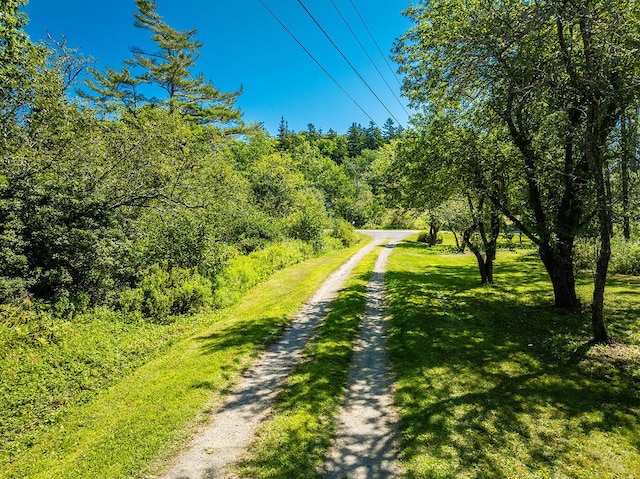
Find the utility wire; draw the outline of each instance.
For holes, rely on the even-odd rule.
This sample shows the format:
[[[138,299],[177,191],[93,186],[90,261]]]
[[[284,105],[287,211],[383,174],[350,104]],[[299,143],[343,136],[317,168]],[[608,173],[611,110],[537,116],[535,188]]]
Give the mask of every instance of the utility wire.
[[[408,116],[410,116],[408,112],[396,94],[393,89],[389,84],[384,76],[374,61],[369,54],[367,50],[359,39],[347,20],[342,13],[333,0],[329,0],[343,21],[362,50],[378,73],[379,75],[404,111]]]
[[[374,124],[375,122],[372,117],[367,112],[341,85],[324,67],[302,43],[298,39],[286,26],[272,10],[267,6],[263,0],[259,0],[262,5],[294,40],[317,65],[338,87]]]
[[[387,57],[382,51],[378,43],[368,27],[364,19],[360,13],[358,9],[354,3],[353,0],[349,0],[351,4],[374,43],[382,57],[383,57],[389,69],[400,86],[402,86],[402,84],[398,77],[396,73],[388,62]]]
[[[347,63],[366,86],[369,90],[385,109],[389,114],[397,123],[401,125],[401,122],[393,114],[366,81],[331,38],[328,34],[315,18],[312,14],[307,8],[301,0],[297,0],[298,2],[306,12],[329,41],[340,54]]]

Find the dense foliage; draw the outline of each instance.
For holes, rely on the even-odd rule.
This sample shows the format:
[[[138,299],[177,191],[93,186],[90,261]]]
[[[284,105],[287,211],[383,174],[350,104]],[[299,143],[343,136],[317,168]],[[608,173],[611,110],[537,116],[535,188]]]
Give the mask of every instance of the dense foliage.
[[[0,432],[0,460],[10,460],[59,420],[69,405],[82,403],[135,367],[139,366],[171,342],[197,329],[205,316],[185,317],[203,309],[227,307],[237,302],[246,291],[279,270],[330,250],[348,247],[359,241],[353,226],[371,225],[385,219],[386,207],[376,196],[376,177],[371,166],[392,154],[391,144],[401,133],[390,119],[383,127],[353,125],[346,134],[323,133],[312,126],[299,134],[286,128],[275,138],[258,126],[244,123],[235,102],[242,91],[221,92],[203,74],[194,74],[200,49],[196,30],[178,31],[162,20],[153,1],[138,0],[134,26],[150,34],[148,49],[135,48],[119,69],[87,68],[86,60],[63,40],[34,45],[23,31],[27,19],[20,9],[26,1],[3,2],[0,6],[0,335],[2,380],[0,387],[6,400]]]
[[[351,227],[379,221],[385,210],[372,191],[370,168],[380,149],[401,133],[390,119],[381,131],[374,123],[367,128],[354,124],[345,135],[318,132],[311,124],[306,132],[294,133],[284,125],[276,139],[254,125],[246,125],[234,103],[241,91],[223,93],[201,74],[193,74],[201,45],[194,30],[180,31],[169,26],[157,12],[155,1],[138,0],[134,26],[150,33],[149,49],[135,48],[120,70],[91,68],[86,71],[84,59],[62,41],[35,46],[23,32],[26,18],[19,8],[24,2],[3,3],[2,94],[3,100],[0,190],[0,304],[65,304],[74,311],[100,304],[153,318],[191,311],[208,305],[229,303],[221,295],[228,290],[226,268],[237,269],[245,260],[237,259],[279,242],[283,247],[271,247],[267,266],[246,266],[255,277],[264,278],[263,270],[272,270],[312,254],[354,242]],[[83,85],[73,81],[84,77]],[[80,97],[70,90],[74,85]]]

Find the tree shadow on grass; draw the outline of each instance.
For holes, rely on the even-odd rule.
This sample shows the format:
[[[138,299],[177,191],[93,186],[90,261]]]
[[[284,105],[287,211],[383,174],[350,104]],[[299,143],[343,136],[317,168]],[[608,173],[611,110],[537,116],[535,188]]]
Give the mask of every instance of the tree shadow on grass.
[[[280,337],[283,331],[289,323],[290,318],[285,315],[279,316],[259,316],[236,322],[231,325],[213,333],[196,337],[196,341],[201,343],[200,347],[203,354],[209,354],[218,353],[224,350],[236,350],[240,353],[255,350],[263,349]]]
[[[499,287],[483,288],[478,286],[473,266],[450,265],[435,261],[418,272],[387,272],[389,305],[393,318],[389,332],[390,355],[397,375],[397,398],[402,407],[403,457],[407,463],[423,464],[421,473],[410,472],[409,477],[578,477],[580,470],[606,471],[608,461],[640,463],[639,440],[640,386],[628,374],[607,375],[583,368],[583,359],[590,349],[588,318],[580,314],[560,314],[551,308],[530,303],[544,297],[545,282],[543,273],[534,271],[522,272],[522,265],[505,264],[499,269]],[[534,290],[523,302],[505,286],[524,281]],[[589,446],[592,437],[603,442]],[[614,449],[615,457],[606,451]]]

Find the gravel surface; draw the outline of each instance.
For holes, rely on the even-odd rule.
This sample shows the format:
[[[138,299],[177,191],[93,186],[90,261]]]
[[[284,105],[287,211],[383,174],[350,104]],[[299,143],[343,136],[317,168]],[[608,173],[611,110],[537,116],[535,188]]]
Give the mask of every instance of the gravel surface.
[[[355,265],[379,244],[381,240],[375,240],[353,256],[326,280],[309,302],[292,322],[279,341],[261,355],[255,365],[247,371],[220,408],[214,412],[210,425],[195,436],[190,445],[176,460],[163,479],[208,479],[229,477],[226,471],[227,467],[239,458],[252,440],[257,426],[266,418],[279,386],[299,359],[305,345],[312,335],[318,322],[326,316],[330,304],[335,298]]]
[[[387,261],[393,247],[401,237],[391,238],[389,244],[384,248],[377,259],[367,293],[367,302],[361,335],[355,347],[355,357],[350,370],[348,390],[338,420],[338,425],[332,448],[324,467],[325,471],[324,477],[328,479],[357,479],[392,478],[398,476],[400,471],[396,463],[397,449],[396,431],[397,417],[392,406],[393,402],[391,386],[392,382],[386,363],[385,348],[384,279]]]
[[[258,426],[268,415],[278,388],[298,361],[306,344],[313,334],[316,326],[326,315],[332,302],[355,266],[378,245],[388,240],[391,244],[383,248],[375,267],[373,278],[368,291],[369,297],[363,330],[350,376],[350,387],[343,411],[340,417],[340,425],[334,449],[327,463],[328,477],[351,478],[390,478],[397,472],[394,459],[396,453],[394,427],[395,417],[391,408],[390,380],[386,371],[384,350],[383,279],[386,261],[392,246],[415,231],[360,230],[375,239],[359,251],[327,279],[285,331],[279,341],[261,355],[253,367],[246,372],[220,407],[212,415],[210,423],[195,436],[182,454],[175,459],[162,479],[210,479],[235,477],[227,469],[246,451]]]

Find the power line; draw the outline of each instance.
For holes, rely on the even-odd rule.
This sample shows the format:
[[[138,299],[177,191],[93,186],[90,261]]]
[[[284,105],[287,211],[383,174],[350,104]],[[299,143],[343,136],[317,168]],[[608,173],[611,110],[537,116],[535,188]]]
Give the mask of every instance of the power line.
[[[401,123],[373,90],[370,86],[362,76],[344,54],[341,50],[332,39],[307,8],[301,0],[297,0],[298,2],[306,12],[329,41],[340,54],[347,63],[366,86],[369,90],[385,109],[389,114],[397,123],[401,125]]]
[[[407,115],[410,116],[408,112],[380,70],[352,28],[347,20],[337,6],[333,0],[329,0],[343,21],[362,50],[378,73],[381,78],[389,89],[389,90]]]
[[[382,51],[378,43],[368,27],[364,19],[360,13],[358,9],[354,3],[353,0],[349,0],[369,35],[370,36],[379,52],[384,59],[389,69],[400,86],[403,86],[399,79],[396,73],[391,66],[388,61],[386,55]]]
[[[259,0],[262,5],[294,40],[317,65],[338,87],[374,124],[375,122],[372,117],[367,112],[341,85],[324,67],[302,43],[298,39],[286,26],[272,10],[267,6],[263,0]]]

